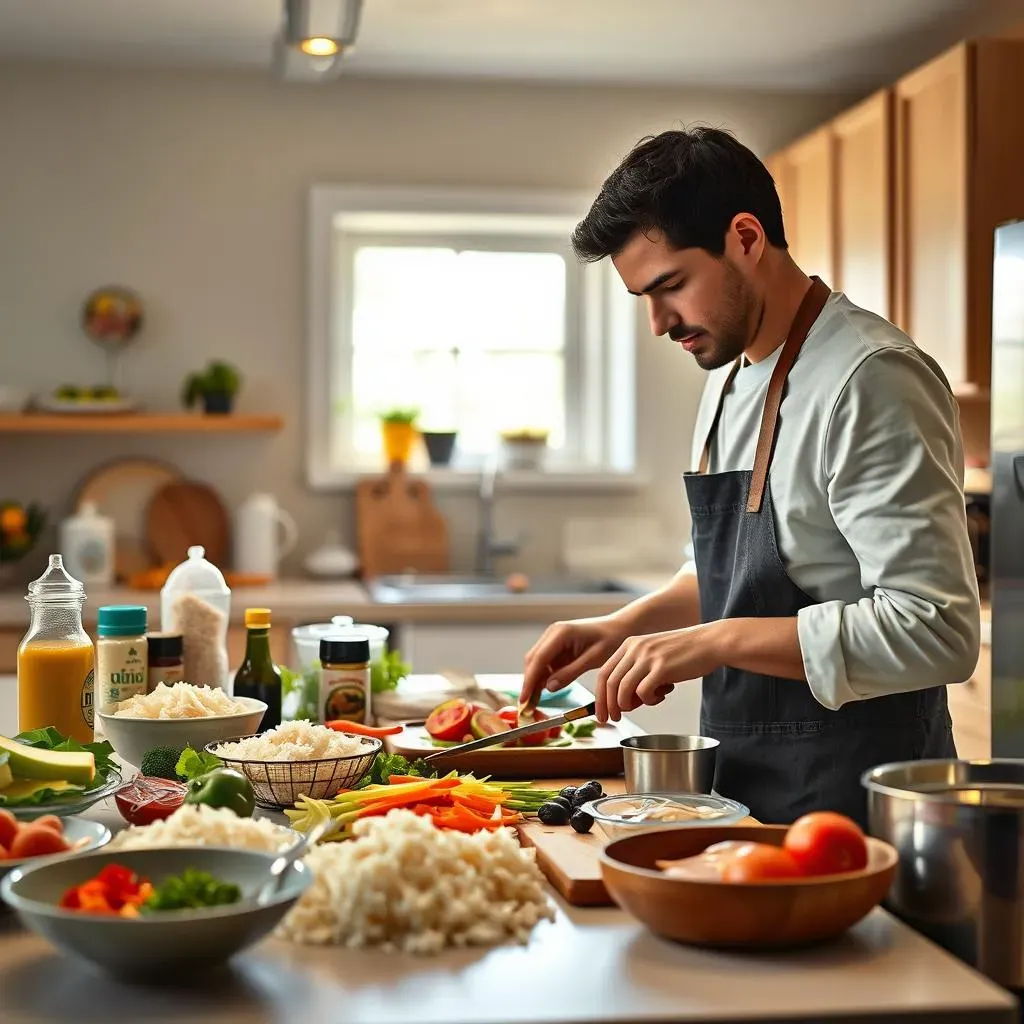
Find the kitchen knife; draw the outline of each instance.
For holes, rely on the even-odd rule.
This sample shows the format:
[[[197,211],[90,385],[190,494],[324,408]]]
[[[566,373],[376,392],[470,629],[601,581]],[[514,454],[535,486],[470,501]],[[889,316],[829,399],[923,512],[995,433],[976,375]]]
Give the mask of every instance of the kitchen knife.
[[[444,748],[427,756],[422,760],[429,762],[442,759],[446,756],[466,753],[503,743],[537,732],[544,731],[575,721],[593,716],[596,711],[596,702],[592,702],[587,705],[570,710],[560,715],[542,719],[520,727],[488,736],[455,746]]]

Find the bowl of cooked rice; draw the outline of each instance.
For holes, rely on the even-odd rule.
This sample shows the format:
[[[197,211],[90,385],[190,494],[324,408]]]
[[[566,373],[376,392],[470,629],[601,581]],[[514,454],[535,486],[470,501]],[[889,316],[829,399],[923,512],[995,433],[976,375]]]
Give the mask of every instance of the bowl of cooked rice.
[[[260,807],[277,810],[292,807],[302,794],[314,799],[330,799],[341,790],[355,787],[367,774],[383,744],[380,739],[343,733],[302,720],[284,723],[259,735],[247,735],[228,740],[208,743],[204,749],[245,775],[253,786],[256,802]]]
[[[268,704],[255,698],[233,697],[218,687],[198,686],[183,681],[172,684],[160,683],[152,692],[129,698],[97,714],[103,733],[123,761],[138,767],[146,752],[156,747],[170,747],[180,751],[188,747],[198,750],[211,743],[258,730]]]

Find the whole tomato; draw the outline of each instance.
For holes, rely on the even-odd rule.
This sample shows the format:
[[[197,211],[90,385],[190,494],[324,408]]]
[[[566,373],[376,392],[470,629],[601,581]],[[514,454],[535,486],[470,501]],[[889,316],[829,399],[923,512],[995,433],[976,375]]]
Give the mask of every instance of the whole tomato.
[[[864,869],[868,861],[868,849],[866,840],[860,827],[848,817],[834,812],[814,812],[800,818],[789,827],[783,845],[806,875],[837,874]]]
[[[732,883],[751,883],[777,879],[788,879],[800,877],[801,871],[795,860],[784,848],[768,844],[751,842],[743,844],[733,851],[724,855],[720,864],[720,876],[722,881]]]

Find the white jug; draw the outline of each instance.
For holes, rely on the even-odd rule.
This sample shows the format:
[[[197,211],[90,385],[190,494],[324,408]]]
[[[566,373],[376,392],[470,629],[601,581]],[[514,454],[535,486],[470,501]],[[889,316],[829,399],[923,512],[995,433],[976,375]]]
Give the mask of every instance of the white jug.
[[[234,567],[238,573],[261,575],[276,578],[280,560],[294,548],[298,539],[298,531],[295,522],[289,514],[279,507],[274,496],[267,493],[254,493],[247,498],[237,512],[234,542]]]

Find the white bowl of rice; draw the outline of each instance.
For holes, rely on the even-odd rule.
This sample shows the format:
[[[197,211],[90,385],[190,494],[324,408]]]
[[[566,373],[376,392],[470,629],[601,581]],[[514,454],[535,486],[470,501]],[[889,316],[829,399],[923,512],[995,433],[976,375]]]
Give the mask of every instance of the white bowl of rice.
[[[123,701],[98,715],[103,733],[123,761],[139,768],[146,751],[163,746],[182,750],[188,746],[199,751],[208,744],[241,734],[257,732],[268,705],[256,698],[232,697],[219,688],[178,682],[170,686],[162,682],[150,693]]]
[[[340,790],[355,787],[368,772],[383,745],[380,739],[343,733],[302,720],[284,723],[259,735],[249,735],[207,744],[205,750],[245,775],[253,786],[257,804],[264,808],[277,810],[292,807],[302,794],[314,799],[332,799]]]

